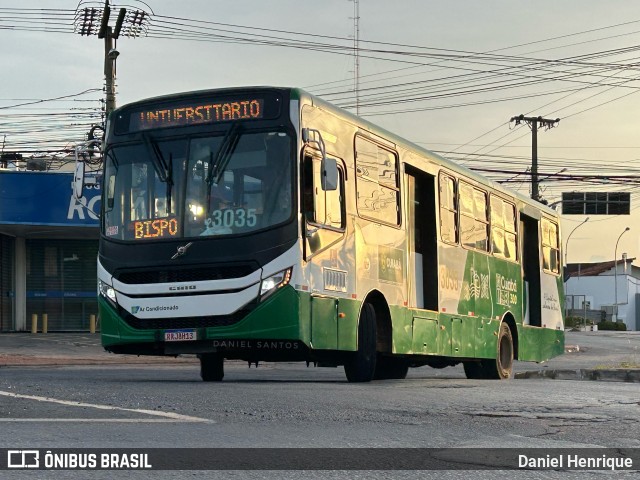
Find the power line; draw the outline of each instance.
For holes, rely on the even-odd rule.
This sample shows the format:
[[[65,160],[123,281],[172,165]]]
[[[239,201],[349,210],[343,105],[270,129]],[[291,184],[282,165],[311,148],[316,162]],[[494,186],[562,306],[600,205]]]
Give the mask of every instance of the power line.
[[[604,76],[605,72],[636,69],[627,58],[626,64],[594,62],[599,59],[618,57],[636,52],[639,48],[634,45],[621,48],[597,51],[565,59],[556,60],[536,58],[524,55],[504,55],[497,52],[523,46],[544,43],[597,31],[638,23],[637,20],[513,46],[487,52],[475,52],[384,42],[361,40],[366,47],[355,51],[349,44],[354,39],[328,35],[316,35],[307,33],[164,16],[154,14],[147,33],[154,34],[156,38],[240,43],[311,50],[344,55],[366,54],[365,58],[386,59],[390,57],[418,59],[431,59],[432,63],[418,63],[422,66],[442,66],[442,62],[451,64],[447,68],[468,72],[453,81],[451,76],[442,79],[439,92],[429,85],[428,94],[415,90],[412,98],[404,99],[393,93],[382,97],[374,93],[397,89],[399,83],[369,89],[371,104],[365,107],[370,109],[377,103],[433,101],[436,94],[446,98],[453,98],[461,96],[475,96],[492,91],[523,87],[523,83],[512,79],[530,78],[532,86],[542,82],[557,81],[558,72],[566,75],[566,81],[581,83],[585,88],[554,90],[545,93],[549,95],[578,92],[584,89],[608,86],[615,88],[623,87],[637,89],[636,85],[626,84],[637,79],[625,77],[610,84],[600,83],[612,76]],[[76,11],[55,9],[0,9],[8,24],[23,14],[22,26],[40,28],[42,20],[63,23],[60,18],[72,18]],[[484,104],[532,97],[540,94],[528,94],[524,93],[495,99],[483,99],[447,105],[433,106],[428,108],[450,108]],[[499,78],[498,73],[511,80],[493,82],[491,86],[494,90],[486,90],[487,77]],[[405,83],[403,88],[411,88],[436,83],[430,79],[410,85]],[[614,101],[613,99],[571,115],[575,115]],[[39,20],[27,21],[28,17],[40,16]],[[472,68],[471,65],[483,65],[484,69]],[[552,48],[565,48],[565,45]],[[379,112],[372,115],[389,113]],[[484,91],[481,82],[485,82]],[[533,74],[534,67],[538,73]]]

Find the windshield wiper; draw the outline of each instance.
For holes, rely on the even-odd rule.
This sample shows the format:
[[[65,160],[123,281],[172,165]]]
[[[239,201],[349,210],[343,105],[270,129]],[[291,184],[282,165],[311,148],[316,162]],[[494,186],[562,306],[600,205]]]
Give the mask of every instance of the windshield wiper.
[[[106,156],[112,160],[112,163],[116,172],[117,173],[119,166],[119,162],[114,150],[115,149],[111,149],[107,152]]]
[[[152,153],[153,164],[157,174],[159,178],[162,182],[166,182],[168,175],[168,168],[161,151],[156,142],[149,137],[146,133],[143,133],[142,137],[146,146],[148,151]]]
[[[166,183],[166,190],[167,214],[171,213],[171,196],[173,184],[173,164],[172,153],[169,154],[169,162],[167,163],[158,144],[147,134],[143,133],[143,139],[148,150],[152,152],[154,161],[153,164],[160,180]]]
[[[167,167],[166,188],[166,204],[167,206],[166,213],[168,217],[171,214],[172,204],[172,199],[171,199],[173,183],[173,165],[172,152],[169,155],[169,162]]]
[[[208,174],[206,178],[207,190],[207,215],[211,207],[210,196],[211,198],[211,189],[213,184],[218,184],[236,148],[241,136],[240,127],[240,123],[233,123],[225,135],[214,157],[212,152],[209,156],[209,163]]]

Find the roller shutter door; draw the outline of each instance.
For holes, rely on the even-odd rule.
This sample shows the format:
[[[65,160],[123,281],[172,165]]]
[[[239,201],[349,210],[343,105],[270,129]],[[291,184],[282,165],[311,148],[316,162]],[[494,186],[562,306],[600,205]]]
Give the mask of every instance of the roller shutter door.
[[[38,314],[40,326],[43,313],[48,315],[48,331],[80,331],[89,329],[89,316],[97,313],[96,290],[97,277],[96,262],[98,243],[94,240],[32,240],[26,240],[27,250],[27,318],[30,319],[32,314]]]

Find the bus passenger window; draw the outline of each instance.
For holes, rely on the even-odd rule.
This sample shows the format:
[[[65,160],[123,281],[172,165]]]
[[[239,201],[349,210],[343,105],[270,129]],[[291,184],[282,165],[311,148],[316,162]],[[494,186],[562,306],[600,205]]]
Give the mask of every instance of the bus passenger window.
[[[305,157],[303,177],[303,202],[304,214],[307,221],[312,223],[325,225],[339,229],[344,227],[343,214],[343,176],[342,171],[338,169],[339,178],[338,189],[331,191],[324,191],[321,187],[321,163],[319,159],[314,159],[311,157]]]
[[[400,225],[399,188],[397,182],[398,161],[396,153],[382,147],[375,143],[356,136],[356,182],[357,186],[356,193],[357,209],[359,214],[374,221],[391,225]]]
[[[504,210],[504,219],[505,241],[505,250],[504,254],[505,258],[515,261],[518,261],[517,248],[517,219],[515,205],[507,203],[505,203]]]
[[[488,219],[487,215],[488,211],[487,206],[487,194],[484,192],[474,188],[474,222],[475,240],[475,248],[482,251],[488,251]]]
[[[305,157],[303,165],[303,199],[302,197],[303,212],[306,220],[310,222],[315,222],[314,209],[315,211],[314,202],[314,194],[313,171],[313,159],[310,157]]]
[[[457,217],[457,208],[455,182],[453,178],[441,174],[440,179],[440,231],[442,241],[454,244],[458,242]]]
[[[309,260],[312,256],[325,249],[343,236],[346,223],[344,199],[344,171],[338,167],[338,189],[330,191],[322,190],[321,159],[306,154],[302,167],[302,210],[305,220],[305,259]]]
[[[560,255],[558,233],[558,227],[556,223],[552,222],[545,218],[541,219],[542,235],[543,265],[543,270],[553,273],[559,274],[560,270]]]
[[[518,260],[516,247],[517,241],[516,236],[516,221],[515,206],[495,196],[491,196],[490,206],[491,214],[491,224],[490,228],[491,234],[491,246],[493,254],[498,257],[514,261]]]
[[[483,191],[473,187],[461,181],[459,185],[460,211],[460,225],[462,244],[467,247],[482,251],[488,251],[488,229],[487,206],[487,194]]]

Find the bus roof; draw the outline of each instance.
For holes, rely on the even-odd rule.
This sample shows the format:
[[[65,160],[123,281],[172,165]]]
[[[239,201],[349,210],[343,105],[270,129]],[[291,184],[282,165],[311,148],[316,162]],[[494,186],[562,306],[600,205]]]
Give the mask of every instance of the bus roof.
[[[543,211],[552,216],[558,215],[555,210],[520,193],[504,187],[498,183],[483,176],[458,163],[437,154],[375,124],[302,89],[295,87],[269,86],[243,86],[241,87],[234,87],[211,89],[177,93],[148,98],[130,103],[118,108],[111,113],[113,114],[125,109],[154,102],[165,102],[178,99],[187,96],[197,96],[225,92],[229,93],[260,90],[288,92],[291,98],[319,107],[371,133],[423,156],[429,157],[453,172],[461,174],[481,183],[487,184],[492,188],[509,196],[515,197],[520,201],[530,206]]]

